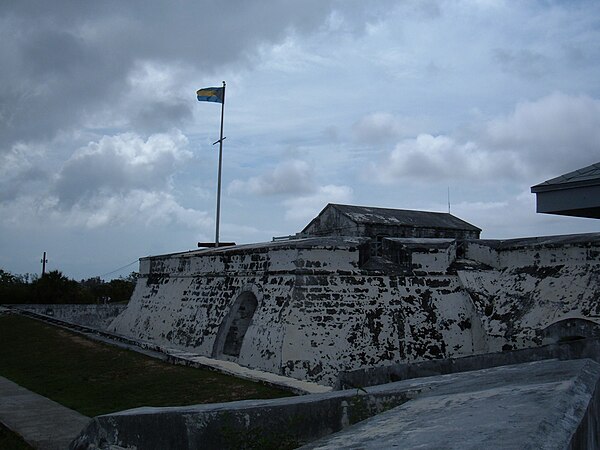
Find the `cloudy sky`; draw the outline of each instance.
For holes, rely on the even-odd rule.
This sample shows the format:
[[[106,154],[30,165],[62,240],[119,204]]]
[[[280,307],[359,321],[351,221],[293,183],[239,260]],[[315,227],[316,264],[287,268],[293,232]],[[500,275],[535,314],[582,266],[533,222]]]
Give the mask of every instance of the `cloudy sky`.
[[[431,0],[383,1],[272,0],[268,1],[109,1],[97,2],[4,0],[0,5],[0,268],[16,273],[39,272],[42,251],[48,251],[49,267],[76,278],[104,275],[108,278],[129,273],[136,265],[111,273],[143,256],[193,249],[197,241],[213,241],[217,169],[220,104],[196,101],[195,90],[227,81],[221,239],[241,243],[267,241],[273,236],[296,233],[329,202],[447,212],[449,189],[452,213],[482,228],[486,239],[600,231],[599,221],[536,214],[531,185],[600,160],[600,1]]]

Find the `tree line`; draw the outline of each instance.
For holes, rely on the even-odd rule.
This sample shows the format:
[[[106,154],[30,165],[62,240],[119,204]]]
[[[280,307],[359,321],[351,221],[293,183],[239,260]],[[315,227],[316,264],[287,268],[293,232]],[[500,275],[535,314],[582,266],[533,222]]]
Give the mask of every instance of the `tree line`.
[[[48,272],[42,276],[35,274],[16,275],[0,268],[0,303],[9,304],[60,304],[81,303],[85,304],[127,302],[132,295],[138,275],[135,271],[124,277],[120,277],[106,282],[99,277],[94,277],[77,281],[69,278],[59,271],[55,270]]]

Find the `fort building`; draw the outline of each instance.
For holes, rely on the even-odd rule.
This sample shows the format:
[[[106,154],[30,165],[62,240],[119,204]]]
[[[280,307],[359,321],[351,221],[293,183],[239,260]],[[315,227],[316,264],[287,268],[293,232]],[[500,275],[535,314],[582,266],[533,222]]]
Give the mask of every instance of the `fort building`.
[[[109,326],[116,333],[269,372],[328,385],[336,384],[339,372],[382,365],[456,357],[537,346],[549,341],[596,335],[600,321],[600,305],[597,301],[600,288],[600,234],[505,240],[480,240],[480,229],[450,214],[330,204],[295,237],[271,242],[200,250],[141,258],[140,277],[128,307]]]

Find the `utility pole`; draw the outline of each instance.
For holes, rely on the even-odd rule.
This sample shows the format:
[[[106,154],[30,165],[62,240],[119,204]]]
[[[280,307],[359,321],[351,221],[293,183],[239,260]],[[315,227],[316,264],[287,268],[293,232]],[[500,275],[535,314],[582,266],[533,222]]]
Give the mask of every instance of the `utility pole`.
[[[43,257],[40,262],[42,263],[42,278],[45,274],[46,270],[46,264],[48,261],[46,257],[46,253],[44,250],[43,255]]]

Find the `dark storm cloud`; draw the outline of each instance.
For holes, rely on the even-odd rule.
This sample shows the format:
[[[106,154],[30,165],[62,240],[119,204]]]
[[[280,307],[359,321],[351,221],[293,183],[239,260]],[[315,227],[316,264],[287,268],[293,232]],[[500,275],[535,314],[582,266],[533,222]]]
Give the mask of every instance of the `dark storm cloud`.
[[[61,25],[55,24],[48,25],[32,20],[26,28],[20,30],[12,38],[4,33],[0,45],[0,54],[10,61],[10,70],[0,72],[0,99],[3,119],[0,123],[0,143],[6,152],[14,142],[50,138],[61,129],[75,127],[79,125],[87,109],[103,105],[111,96],[119,93],[123,88],[123,79],[126,73],[126,63],[113,55],[104,54],[99,46],[88,42],[70,32],[58,29]]]
[[[87,66],[93,63],[93,56],[89,53],[80,39],[66,32],[58,30],[42,30],[41,32],[34,34],[22,44],[23,67],[30,77],[39,81],[57,76],[64,76],[77,71],[79,67]]]
[[[168,128],[173,124],[180,124],[191,118],[190,99],[170,99],[166,100],[147,101],[133,113],[130,122],[134,128],[147,132],[152,132],[161,131]]]
[[[9,177],[3,177],[0,180],[0,203],[11,200],[19,194],[26,190],[31,190],[32,186],[36,189],[43,189],[51,181],[48,173],[38,168],[30,167],[16,173]]]
[[[258,44],[279,40],[291,29],[300,32],[319,26],[327,17],[331,6],[329,2],[315,0],[308,2],[277,1],[273,2],[150,2],[146,1],[122,2],[2,2],[0,9],[0,55],[7,70],[0,71],[0,151],[7,152],[14,143],[52,138],[59,130],[77,129],[86,119],[100,113],[107,117],[124,115],[130,130],[146,131],[154,127],[168,128],[191,117],[191,102],[175,97],[168,101],[153,99],[153,92],[147,92],[147,101],[138,101],[133,108],[122,103],[132,89],[128,76],[141,61],[165,66],[176,63],[188,66],[201,77],[215,72],[224,65],[242,60],[252,63]]]

